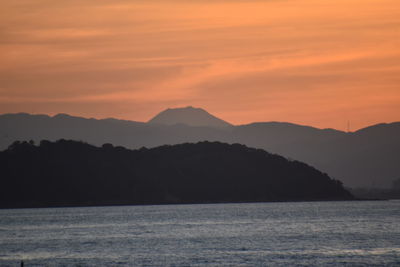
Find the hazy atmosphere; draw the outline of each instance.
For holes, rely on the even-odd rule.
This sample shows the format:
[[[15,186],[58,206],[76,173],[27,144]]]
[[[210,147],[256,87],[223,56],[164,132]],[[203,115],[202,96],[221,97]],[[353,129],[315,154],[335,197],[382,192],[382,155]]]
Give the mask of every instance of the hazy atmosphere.
[[[0,266],[282,266],[400,266],[400,0],[20,0],[0,1]]]
[[[0,13],[0,113],[24,112],[46,114],[66,113],[78,116],[100,118],[112,117],[145,122],[165,108],[191,105],[201,107],[232,124],[242,124],[257,121],[286,121],[323,128],[346,130],[348,120],[352,131],[375,123],[398,121],[400,114],[400,33],[400,5],[398,0],[336,0],[204,1],[73,1],[30,0],[1,1]]]

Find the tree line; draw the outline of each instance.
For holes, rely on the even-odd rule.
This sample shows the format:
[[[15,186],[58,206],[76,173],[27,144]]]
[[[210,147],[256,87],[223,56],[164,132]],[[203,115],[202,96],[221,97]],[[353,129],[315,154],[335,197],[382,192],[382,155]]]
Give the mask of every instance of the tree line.
[[[144,148],[133,150],[107,144],[97,147],[83,142],[68,140],[61,140],[54,142],[43,140],[36,146],[33,141],[15,142],[4,151],[0,152],[0,170],[1,174],[0,207],[31,207],[136,204],[201,203],[232,202],[285,201],[321,200],[336,200],[353,199],[352,195],[344,189],[340,181],[332,179],[326,174],[302,162],[289,160],[281,156],[271,154],[263,150],[251,148],[238,144],[228,144],[217,142],[188,143],[176,145],[166,145],[150,149]]]

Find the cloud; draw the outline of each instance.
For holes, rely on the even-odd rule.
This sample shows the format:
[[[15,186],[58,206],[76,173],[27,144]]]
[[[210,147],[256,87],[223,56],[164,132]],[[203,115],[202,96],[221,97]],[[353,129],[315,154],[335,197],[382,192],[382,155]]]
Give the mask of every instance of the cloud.
[[[341,127],[342,116],[367,117],[360,125],[399,118],[400,111],[393,106],[400,105],[398,89],[400,73],[398,65],[400,57],[398,32],[400,28],[400,5],[397,0],[350,0],[328,1],[306,0],[249,1],[235,0],[202,1],[198,0],[115,1],[95,0],[79,1],[21,0],[2,3],[2,14],[0,18],[0,55],[2,62],[0,69],[0,112],[16,112],[20,111],[56,113],[61,112],[92,116],[122,116],[126,119],[145,120],[167,106],[192,105],[201,106],[235,123],[242,123],[257,120],[287,120],[323,127]],[[105,105],[111,105],[113,109],[101,110]]]

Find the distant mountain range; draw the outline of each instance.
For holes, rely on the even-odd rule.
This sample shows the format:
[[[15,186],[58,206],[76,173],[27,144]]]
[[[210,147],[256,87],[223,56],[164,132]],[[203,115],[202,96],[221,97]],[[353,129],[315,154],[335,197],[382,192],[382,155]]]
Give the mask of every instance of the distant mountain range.
[[[260,149],[252,149],[240,144],[231,145],[215,142],[204,142],[193,144],[182,144],[171,146],[163,146],[151,149],[130,150],[108,144],[98,147],[75,141],[60,140],[56,142],[43,141],[37,146],[27,142],[15,143],[6,150],[0,153],[0,207],[35,207],[130,204],[206,203],[231,202],[298,201],[323,200],[350,200],[354,197],[345,190],[340,182],[303,163],[296,161],[290,161],[283,157],[270,154]]]
[[[357,131],[348,133],[331,129],[320,129],[288,123],[276,122],[264,122],[235,126],[221,120],[201,109],[189,108],[171,109],[162,112],[147,123],[112,119],[89,119],[61,114],[51,117],[46,115],[14,114],[8,114],[0,115],[0,149],[5,149],[16,140],[33,140],[37,142],[41,140],[57,140],[61,138],[86,141],[91,144],[98,145],[109,143],[129,148],[154,147],[166,144],[177,144],[186,142],[213,141],[219,141],[229,143],[238,143],[257,148],[261,148],[280,155],[307,163],[328,174],[334,178],[343,181],[345,186],[352,187],[390,187],[392,182],[400,177],[400,122],[374,125]]]

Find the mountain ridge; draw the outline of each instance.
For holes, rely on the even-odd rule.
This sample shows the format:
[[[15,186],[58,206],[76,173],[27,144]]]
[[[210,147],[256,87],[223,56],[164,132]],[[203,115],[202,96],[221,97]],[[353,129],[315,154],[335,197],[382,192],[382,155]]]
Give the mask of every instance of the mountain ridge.
[[[54,141],[62,138],[85,141],[95,145],[110,143],[134,149],[142,147],[154,147],[166,144],[172,145],[186,142],[213,141],[219,141],[229,143],[240,143],[252,147],[264,149],[270,152],[307,163],[344,182],[347,187],[390,187],[393,180],[397,179],[400,172],[400,167],[397,161],[400,150],[400,122],[373,125],[350,133],[332,129],[322,129],[289,123],[275,122],[261,122],[228,127],[216,127],[190,126],[182,124],[167,125],[112,119],[88,119],[80,117],[66,116],[31,115],[26,113],[0,115],[0,150],[7,148],[15,140],[33,140],[38,142],[44,139]]]
[[[266,124],[273,125],[286,125],[291,126],[302,127],[324,131],[331,131],[350,134],[364,131],[370,128],[381,127],[379,128],[394,125],[400,127],[400,121],[386,122],[378,123],[374,124],[352,131],[347,132],[342,130],[337,129],[328,127],[329,128],[320,128],[313,126],[295,123],[282,121],[257,121],[241,124],[232,124],[227,122],[230,126],[239,127],[243,126],[258,125]],[[128,123],[147,124],[156,116],[147,121],[140,121],[124,119],[120,119],[112,117],[101,118],[87,117],[83,117],[75,115],[71,115],[66,113],[59,113],[52,115],[44,114],[40,113],[36,114],[24,112],[17,112],[15,113],[6,113],[0,114],[1,118],[7,117],[24,116],[25,118],[30,117],[55,118],[72,118],[89,120],[100,121],[115,121]],[[169,108],[165,110],[173,110],[173,108]],[[185,124],[183,123],[176,123],[179,124]],[[202,125],[198,127],[203,127]]]

